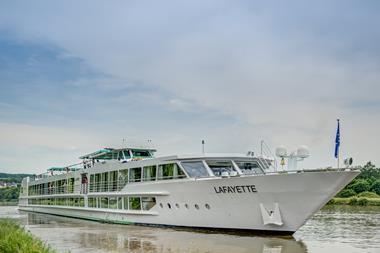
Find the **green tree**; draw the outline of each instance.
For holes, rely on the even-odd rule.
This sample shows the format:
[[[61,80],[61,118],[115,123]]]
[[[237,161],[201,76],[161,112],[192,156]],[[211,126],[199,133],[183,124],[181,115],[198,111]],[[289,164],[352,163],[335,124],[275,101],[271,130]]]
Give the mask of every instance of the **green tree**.
[[[380,195],[380,180],[376,180],[372,185],[371,187],[371,191],[376,193],[376,194]]]
[[[354,190],[350,189],[344,189],[340,192],[339,192],[337,196],[342,198],[346,198],[351,197],[357,194],[356,193]]]
[[[368,180],[363,179],[359,179],[350,186],[350,190],[351,189],[357,193],[365,192],[370,190],[371,186],[369,182],[366,181]]]

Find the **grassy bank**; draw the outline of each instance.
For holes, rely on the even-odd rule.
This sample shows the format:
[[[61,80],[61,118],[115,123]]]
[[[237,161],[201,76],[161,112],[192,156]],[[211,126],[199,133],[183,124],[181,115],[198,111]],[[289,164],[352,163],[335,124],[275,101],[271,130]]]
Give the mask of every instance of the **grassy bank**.
[[[358,197],[352,197],[348,198],[334,198],[328,202],[328,205],[343,205],[362,206],[380,206],[380,198],[376,198]]]
[[[40,240],[28,232],[23,228],[19,226],[19,224],[14,221],[7,219],[0,219],[0,252],[5,253],[54,253],[56,252]]]
[[[18,200],[10,201],[1,201],[0,199],[0,206],[17,206],[18,204]]]

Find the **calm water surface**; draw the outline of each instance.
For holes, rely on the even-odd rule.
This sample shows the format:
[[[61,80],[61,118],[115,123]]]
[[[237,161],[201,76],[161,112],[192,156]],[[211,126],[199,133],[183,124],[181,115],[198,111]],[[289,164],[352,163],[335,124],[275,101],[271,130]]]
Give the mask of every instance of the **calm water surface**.
[[[7,217],[18,220],[32,233],[45,241],[60,252],[142,252],[163,252],[177,253],[181,252],[202,253],[223,252],[293,253],[302,253],[307,252],[312,253],[361,252],[380,253],[380,207],[328,207],[319,212],[292,236],[284,237],[253,236],[171,229],[107,224],[48,215],[18,212],[16,207],[0,207],[0,218]]]

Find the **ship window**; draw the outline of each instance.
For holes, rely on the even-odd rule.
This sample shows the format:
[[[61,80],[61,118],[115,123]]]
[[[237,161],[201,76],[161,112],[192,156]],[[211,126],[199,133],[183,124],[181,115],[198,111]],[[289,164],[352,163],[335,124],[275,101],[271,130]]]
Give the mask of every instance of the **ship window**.
[[[210,205],[209,204],[205,204],[206,209],[210,209]]]
[[[122,209],[122,200],[123,202],[122,197],[118,197],[118,201],[117,199],[118,205],[118,209]]]
[[[199,209],[199,205],[197,204],[195,204],[195,207],[198,211]]]
[[[207,164],[213,172],[214,175],[217,176],[221,176],[223,172],[228,172],[235,171],[235,170],[231,161],[206,161]]]
[[[101,197],[101,202],[100,200],[101,204],[101,208],[108,208],[108,197]]]
[[[75,179],[74,178],[70,178],[68,181],[68,189],[69,193],[74,193],[74,183]]]
[[[178,203],[175,204],[175,205],[178,210],[180,207]]]
[[[129,209],[132,210],[141,210],[141,202],[140,197],[129,197]]]
[[[235,161],[236,165],[239,167],[243,174],[262,174],[264,173],[262,169],[260,167],[257,162],[251,162],[239,161]]]
[[[102,172],[101,183],[101,191],[103,192],[107,192],[108,190],[108,181],[109,177],[108,176],[108,172],[104,172],[103,174]]]
[[[118,154],[118,160],[124,160],[124,158],[123,151],[119,151]]]
[[[157,166],[155,165],[151,165],[153,166],[149,166],[143,167],[143,181],[154,181],[156,178],[156,168]]]
[[[80,207],[84,207],[84,198],[80,198],[79,201],[79,205]],[[67,205],[65,203],[65,198],[64,201],[63,205]]]
[[[185,204],[185,206],[188,210],[189,209],[189,205],[187,204]]]
[[[124,203],[124,209],[127,210],[128,210],[128,197],[123,197]]]
[[[117,198],[115,197],[110,197],[109,200],[109,208],[112,209],[117,209]]]
[[[140,182],[141,180],[141,169],[140,167],[138,168],[133,168],[129,169],[129,182]]]
[[[101,175],[102,174],[99,173],[95,174],[95,181],[94,188],[95,192],[100,192],[101,190],[101,186],[100,188],[101,184]]]
[[[161,203],[159,204],[161,208],[163,208],[163,204]]]
[[[130,155],[129,150],[124,150],[124,159],[129,159],[130,157]]]
[[[167,203],[168,208],[171,209],[171,204],[169,203]]]
[[[156,199],[153,197],[142,197],[141,199],[142,205],[142,209],[145,210],[149,210],[154,207],[156,203]]]
[[[173,179],[181,178],[185,178],[186,176],[182,170],[176,163],[171,163],[173,164],[167,164],[159,165],[158,174],[158,179],[162,180]]]
[[[149,151],[145,150],[132,150],[133,157],[151,157],[151,155]]]
[[[93,208],[94,206],[94,198],[88,198],[88,207]]]
[[[203,163],[204,162],[182,162],[181,164],[184,169],[190,177],[195,178],[204,177],[208,177],[209,175]]]
[[[118,175],[118,171],[112,171],[110,172],[109,173],[109,191],[117,191],[117,183]]]
[[[93,174],[91,174],[90,177],[89,188],[89,192],[93,192],[94,190],[95,179],[95,175]]]
[[[124,188],[125,184],[126,185],[128,181],[128,169],[123,169],[125,170],[120,170],[118,174],[118,189],[119,191]]]

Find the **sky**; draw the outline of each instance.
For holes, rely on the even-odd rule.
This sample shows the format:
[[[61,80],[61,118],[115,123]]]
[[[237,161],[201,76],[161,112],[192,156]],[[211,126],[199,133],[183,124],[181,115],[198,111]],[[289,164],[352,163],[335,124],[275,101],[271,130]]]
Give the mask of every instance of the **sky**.
[[[201,152],[201,139],[205,140],[205,151],[212,153],[245,153],[249,150],[260,153],[260,141],[264,140],[273,149],[283,144],[291,152],[301,145],[309,146],[311,156],[298,165],[303,168],[317,168],[336,165],[334,147],[337,117],[341,119],[341,158],[353,157],[355,165],[363,165],[369,160],[380,166],[379,144],[380,136],[380,1],[359,1],[222,1],[197,0],[187,1],[38,1],[13,1],[0,1],[0,171],[14,173],[40,173],[52,166],[63,166],[78,162],[79,156],[103,147],[122,146],[122,140],[141,142],[151,139],[158,150],[157,155],[192,154]]]

